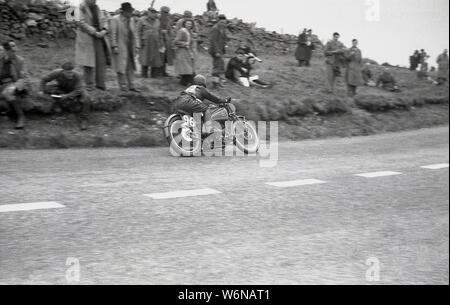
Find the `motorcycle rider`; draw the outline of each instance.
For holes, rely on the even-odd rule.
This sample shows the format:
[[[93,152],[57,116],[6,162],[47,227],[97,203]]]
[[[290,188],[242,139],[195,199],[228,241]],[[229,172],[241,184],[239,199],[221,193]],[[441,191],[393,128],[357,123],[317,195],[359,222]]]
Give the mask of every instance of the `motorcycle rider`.
[[[205,101],[206,99],[214,104],[229,104],[230,109],[234,113],[236,109],[234,105],[230,104],[232,98],[223,98],[215,95],[210,92],[207,88],[207,83],[206,78],[202,75],[196,75],[194,78],[194,84],[183,91],[179,97],[174,100],[173,107],[174,112],[180,111],[180,110],[190,114],[202,113],[204,117],[204,122],[210,122],[213,111],[218,108],[209,106]]]

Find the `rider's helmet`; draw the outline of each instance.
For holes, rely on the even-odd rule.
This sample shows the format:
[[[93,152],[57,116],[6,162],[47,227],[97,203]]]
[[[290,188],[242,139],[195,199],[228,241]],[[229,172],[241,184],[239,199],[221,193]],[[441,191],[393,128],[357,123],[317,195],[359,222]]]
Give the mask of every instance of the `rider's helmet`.
[[[200,74],[195,76],[193,81],[194,83],[194,85],[202,86],[206,88],[207,87],[207,83],[206,79],[202,74],[201,76]]]

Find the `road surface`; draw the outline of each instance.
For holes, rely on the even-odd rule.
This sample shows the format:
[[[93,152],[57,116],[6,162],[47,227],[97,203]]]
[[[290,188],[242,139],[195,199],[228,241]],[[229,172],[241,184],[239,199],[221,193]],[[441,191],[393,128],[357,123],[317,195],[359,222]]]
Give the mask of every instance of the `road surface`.
[[[444,127],[416,131],[348,139],[332,139],[279,144],[278,161],[276,167],[261,167],[255,157],[175,158],[170,156],[167,149],[100,149],[84,150],[0,151],[0,284],[449,284],[449,128]]]

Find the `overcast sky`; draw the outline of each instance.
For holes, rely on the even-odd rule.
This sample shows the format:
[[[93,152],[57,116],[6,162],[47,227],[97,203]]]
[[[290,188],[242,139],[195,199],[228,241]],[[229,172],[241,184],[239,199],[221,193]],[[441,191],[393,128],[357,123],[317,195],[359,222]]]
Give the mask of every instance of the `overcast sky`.
[[[364,55],[380,62],[387,62],[394,64],[407,65],[410,54],[416,49],[425,48],[432,57],[430,62],[434,66],[436,57],[449,45],[449,0],[312,0],[308,1],[300,0],[216,0],[219,10],[230,18],[237,17],[247,22],[256,22],[258,27],[264,27],[268,30],[294,34],[298,34],[299,30],[305,27],[312,28],[317,35],[324,41],[328,40],[335,31],[342,33],[342,40],[348,47],[353,38],[358,38]],[[207,0],[155,0],[155,7],[159,9],[163,5],[171,6],[172,12],[180,13],[188,9],[199,15],[205,11]],[[122,0],[96,0],[103,9],[114,10],[119,7]],[[136,9],[143,10],[150,6],[152,0],[130,0]],[[81,0],[71,0],[76,4]]]

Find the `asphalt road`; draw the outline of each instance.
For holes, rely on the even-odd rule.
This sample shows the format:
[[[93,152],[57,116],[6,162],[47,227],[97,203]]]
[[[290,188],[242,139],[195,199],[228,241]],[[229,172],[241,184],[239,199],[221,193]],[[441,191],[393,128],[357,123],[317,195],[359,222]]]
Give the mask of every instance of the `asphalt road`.
[[[408,132],[350,139],[334,139],[279,144],[278,164],[274,167],[261,167],[257,159],[248,157],[176,158],[170,156],[167,149],[119,149],[24,151],[0,150],[0,284],[436,284],[449,284],[449,128],[445,127]],[[22,211],[16,203],[38,209]],[[166,193],[176,191],[193,191],[188,198],[185,193]],[[444,164],[432,170],[421,166]],[[45,206],[41,202],[54,202],[56,208]],[[200,188],[214,194],[201,196]],[[374,178],[355,174],[376,173]]]

